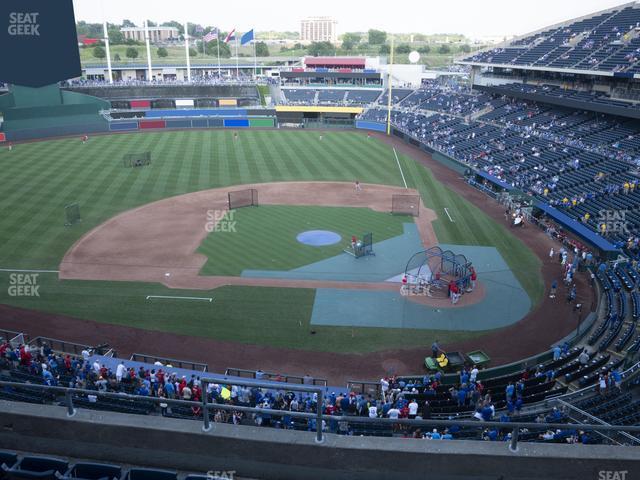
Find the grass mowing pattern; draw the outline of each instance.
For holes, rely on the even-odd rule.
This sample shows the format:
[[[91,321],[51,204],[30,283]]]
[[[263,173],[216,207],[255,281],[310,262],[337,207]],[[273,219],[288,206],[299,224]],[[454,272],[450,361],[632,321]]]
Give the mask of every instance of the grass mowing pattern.
[[[429,346],[434,337],[447,342],[475,337],[478,332],[436,332],[428,330],[403,330],[397,329],[337,327],[309,325],[315,294],[314,289],[293,289],[238,287],[223,287],[210,292],[167,289],[160,285],[127,282],[73,281],[58,281],[56,274],[40,274],[38,278],[40,297],[11,297],[13,305],[103,322],[151,330],[252,344],[317,351],[365,353],[384,349]],[[146,295],[213,297],[214,302],[164,299],[146,299]],[[9,277],[0,276],[0,290],[6,295]],[[198,360],[198,352],[194,352],[190,358]],[[316,335],[309,334],[312,329]]]
[[[410,187],[418,189],[426,206],[436,212],[438,218],[433,224],[439,242],[451,244],[490,246],[496,247],[532,301],[532,308],[543,299],[544,285],[540,274],[542,263],[524,243],[509,232],[505,226],[488,218],[481,209],[467,201],[435,179],[431,172],[405,156],[400,156],[399,159]],[[446,208],[453,221],[447,217]],[[492,201],[487,197],[487,202]]]
[[[343,181],[401,185],[401,179],[391,148],[373,138],[347,131],[326,132],[321,143],[317,132],[260,130],[242,131],[237,143],[229,130],[207,130],[95,136],[85,146],[76,138],[17,145],[11,152],[0,148],[0,162],[3,167],[3,182],[0,188],[0,268],[56,269],[65,252],[83,234],[116,214],[128,209],[170,196],[211,188],[257,182],[314,180]],[[323,327],[315,329],[320,333],[311,337],[308,332],[314,293],[310,291],[231,287],[196,296],[214,296],[218,301],[214,311],[202,311],[190,302],[166,303],[152,309],[143,297],[148,295],[177,293],[158,285],[115,282],[60,282],[47,274],[40,275],[41,297],[9,297],[7,291],[8,273],[1,275],[0,303],[112,323],[254,343],[333,351],[363,351],[432,343],[432,332],[384,329]],[[535,301],[542,286],[536,257],[503,227],[438,183],[429,172],[408,158],[401,155],[400,160],[409,184],[419,189],[427,206],[436,210],[440,218],[435,226],[439,239],[445,242],[496,246]],[[150,167],[127,169],[122,166],[123,153],[152,151],[153,162]],[[77,201],[81,205],[82,224],[64,228],[64,205]],[[467,332],[439,332],[437,338],[445,342],[474,336]],[[456,223],[448,222],[442,208],[447,206]],[[264,328],[266,320],[274,330]]]
[[[211,232],[205,239],[197,251],[209,257],[199,275],[240,275],[244,269],[261,270],[290,270],[341,254],[344,248],[350,248],[351,235],[355,235],[360,239],[364,233],[372,232],[375,243],[403,234],[403,222],[413,222],[412,217],[402,216],[394,216],[364,208],[305,206],[264,205],[257,208],[245,208],[234,210],[232,222],[236,222],[234,232]],[[305,230],[331,230],[341,235],[342,241],[336,244],[319,247],[300,244],[295,237]]]

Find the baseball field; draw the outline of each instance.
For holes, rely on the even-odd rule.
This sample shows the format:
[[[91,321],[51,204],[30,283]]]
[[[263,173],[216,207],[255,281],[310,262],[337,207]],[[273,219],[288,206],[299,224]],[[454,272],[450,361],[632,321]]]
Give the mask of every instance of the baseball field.
[[[531,301],[531,309],[539,303],[544,292],[539,259],[510,230],[437,180],[427,168],[379,139],[351,131],[325,132],[321,141],[317,131],[243,130],[235,140],[231,131],[211,130],[93,136],[85,145],[77,137],[24,144],[0,151],[3,179],[0,201],[0,303],[103,323],[249,344],[330,352],[365,352],[430,345],[436,335],[444,343],[479,337],[487,331],[439,328],[387,328],[383,326],[335,326],[311,324],[317,289],[290,283],[285,286],[226,285],[210,290],[173,288],[154,281],[59,280],[58,272],[64,256],[78,242],[110,219],[151,203],[194,192],[280,182],[360,182],[364,185],[384,185],[418,191],[424,205],[438,217],[430,223],[440,244],[495,247]],[[373,232],[375,242],[392,241],[402,235],[414,218],[351,206],[329,206],[332,193],[328,190],[326,206],[306,204],[303,188],[288,205],[262,205],[233,211],[233,228],[206,235],[196,251],[205,259],[198,274],[240,277],[247,271],[287,271],[339,257],[352,235]],[[338,233],[343,242],[318,248],[299,244],[294,236],[305,230],[327,230]],[[39,295],[11,296],[9,287],[18,274],[35,274]],[[138,168],[124,168],[123,155],[151,151],[152,165]],[[73,203],[80,205],[81,223],[65,227],[64,206]],[[124,236],[112,248],[132,249],[130,237]],[[143,252],[162,248],[152,242],[134,246]],[[192,297],[206,301],[175,299],[167,297]],[[406,251],[407,259],[415,252]]]

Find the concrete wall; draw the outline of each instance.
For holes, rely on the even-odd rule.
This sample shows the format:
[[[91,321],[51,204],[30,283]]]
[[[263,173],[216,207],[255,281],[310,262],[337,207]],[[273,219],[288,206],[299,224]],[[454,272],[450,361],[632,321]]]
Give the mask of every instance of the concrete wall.
[[[601,471],[627,471],[627,479],[640,478],[640,456],[637,448],[577,445],[521,443],[518,453],[509,452],[506,443],[471,441],[432,441],[394,438],[326,436],[324,444],[316,445],[313,433],[219,424],[214,424],[210,432],[201,432],[202,423],[194,421],[81,410],[72,418],[67,418],[65,408],[54,406],[24,404],[0,401],[0,448],[12,449],[103,461],[191,471],[235,470],[239,476],[263,479],[342,479],[359,480],[425,478],[444,480],[495,480],[501,478],[512,480],[581,480],[598,479]]]

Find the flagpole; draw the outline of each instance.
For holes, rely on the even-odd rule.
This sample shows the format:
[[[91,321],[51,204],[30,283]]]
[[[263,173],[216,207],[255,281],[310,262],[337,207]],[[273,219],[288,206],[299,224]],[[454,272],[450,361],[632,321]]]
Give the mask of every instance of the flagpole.
[[[252,43],[253,43],[254,57],[254,79],[256,78],[257,74],[257,63],[256,48],[256,44],[255,31],[254,33]]]
[[[238,36],[237,31],[235,35],[236,53],[236,76],[238,80],[239,78],[239,66],[238,47]]]
[[[191,71],[189,53],[189,45],[188,41],[189,37],[188,32],[188,22],[185,22],[184,25],[185,50],[186,59],[187,71],[187,76],[188,82],[191,82]]]

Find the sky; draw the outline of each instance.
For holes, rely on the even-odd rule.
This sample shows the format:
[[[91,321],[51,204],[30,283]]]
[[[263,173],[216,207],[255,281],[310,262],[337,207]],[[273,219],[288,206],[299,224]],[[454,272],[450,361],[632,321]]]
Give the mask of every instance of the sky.
[[[249,0],[230,2],[207,0],[74,0],[76,19],[94,23],[102,22],[105,17],[107,21],[120,23],[124,17],[139,25],[145,17],[156,22],[171,20],[195,22],[199,24],[217,26],[225,31],[234,28],[244,31],[254,28],[258,31],[299,31],[300,19],[310,16],[332,16],[338,23],[338,32],[363,31],[374,28],[396,33],[461,33],[471,38],[498,37],[520,35],[563,21],[623,4],[621,0],[467,0],[405,0],[396,3],[377,0]]]

